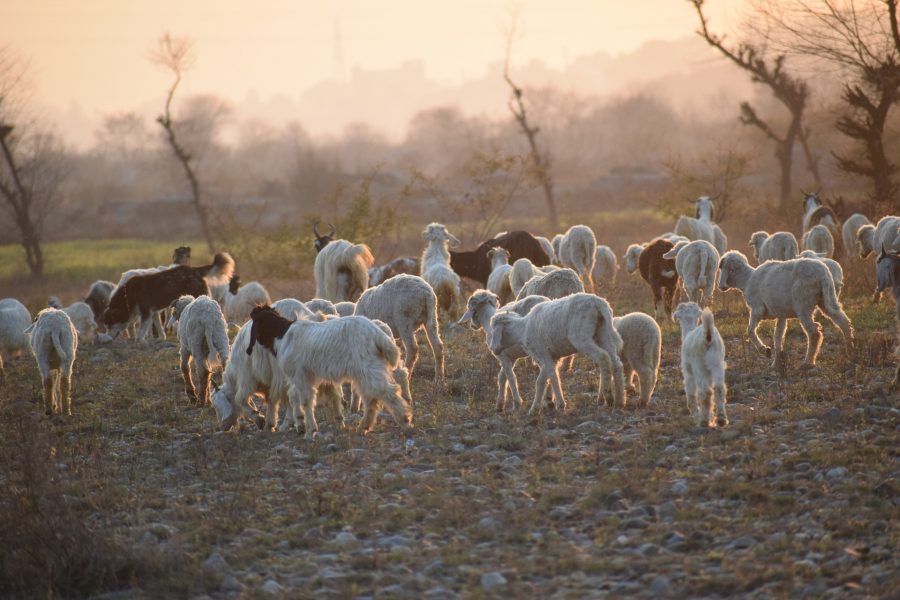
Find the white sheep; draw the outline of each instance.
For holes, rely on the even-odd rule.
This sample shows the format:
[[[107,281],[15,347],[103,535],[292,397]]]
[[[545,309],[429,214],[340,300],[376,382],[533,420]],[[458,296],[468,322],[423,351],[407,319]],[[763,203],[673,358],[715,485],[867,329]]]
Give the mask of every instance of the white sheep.
[[[819,254],[810,250],[805,250],[799,254],[799,258],[811,258],[819,260],[827,266],[832,276],[835,288],[836,295],[840,297],[843,285],[843,270],[840,264],[835,260]]]
[[[354,314],[356,306],[356,303],[347,301],[337,303],[333,305],[337,316],[342,317],[350,316]]]
[[[353,244],[347,240],[339,239],[330,242],[317,254],[314,265],[314,270],[316,285],[316,297],[334,302],[347,301],[355,301],[368,286],[369,279],[368,270],[374,263],[374,258],[369,247],[364,244]]]
[[[180,342],[180,365],[186,393],[193,404],[208,405],[210,400],[210,381],[213,370],[219,365],[224,369],[226,365],[229,351],[226,321],[219,304],[211,298],[205,295],[194,299],[190,296],[182,296],[175,301],[181,308],[178,320],[178,334]],[[193,385],[191,363],[199,367],[199,397]]]
[[[630,244],[626,250],[624,257],[624,267],[627,273],[633,273],[639,269],[639,259],[642,252],[647,244]]]
[[[678,242],[673,248],[663,255],[663,258],[670,259],[674,258],[677,272],[684,290],[689,299],[701,305],[710,305],[713,299],[719,259],[719,254],[712,244],[704,240],[698,240],[691,242]]]
[[[501,412],[505,409],[508,392],[512,393],[514,406],[518,411],[523,406],[514,369],[516,361],[526,357],[527,353],[522,345],[510,337],[507,344],[502,343],[492,346],[492,329],[491,320],[499,310],[511,312],[524,317],[535,305],[550,300],[542,296],[528,296],[521,300],[505,305],[500,310],[497,296],[488,290],[476,290],[470,297],[467,303],[467,311],[459,321],[459,325],[468,322],[473,329],[484,329],[487,345],[500,365],[497,381],[497,392],[496,409]]]
[[[811,250],[821,255],[831,258],[834,253],[834,240],[830,231],[826,226],[820,224],[814,226],[804,234],[802,239],[801,244],[803,250]]]
[[[685,237],[692,241],[699,240],[705,240],[714,245],[720,254],[726,251],[727,245],[727,238],[718,226],[713,221],[714,205],[708,196],[702,196],[695,201],[696,218],[681,215],[677,221],[674,230],[675,234]]]
[[[591,293],[595,292],[593,273],[597,243],[594,232],[586,225],[576,225],[569,228],[562,238],[559,244],[558,260],[563,267],[567,267],[576,272],[581,279],[585,291]]]
[[[496,294],[502,303],[508,302],[514,298],[510,283],[510,274],[512,267],[509,263],[510,253],[507,249],[500,247],[495,247],[488,251],[487,257],[491,264],[491,272],[487,281],[487,289]]]
[[[689,414],[693,417],[697,426],[710,426],[714,414],[716,426],[723,427],[727,425],[725,372],[727,367],[725,360],[725,346],[720,334],[715,326],[713,312],[706,307],[701,314],[698,306],[694,303],[694,310],[686,311],[681,303],[672,315],[680,320],[682,328],[681,365],[684,381],[684,387]]]
[[[224,300],[220,304],[224,310],[224,314],[229,325],[241,325],[248,320],[251,311],[255,306],[268,305],[272,303],[270,297],[264,286],[255,280],[242,285],[239,276],[235,273],[225,291],[222,295]]]
[[[880,253],[883,249],[888,252],[900,251],[900,217],[889,215],[880,219],[876,225],[866,224],[861,226],[857,232],[857,245],[860,257],[865,258],[871,253]]]
[[[455,315],[461,301],[460,294],[460,277],[451,269],[450,262],[449,246],[458,247],[461,243],[456,237],[449,233],[444,225],[437,223],[430,223],[423,232],[422,237],[428,244],[423,252],[421,262],[421,276],[433,289],[438,299],[438,307],[451,315]]]
[[[565,409],[566,404],[558,374],[558,363],[561,358],[578,353],[588,356],[597,366],[601,374],[597,397],[621,407],[625,405],[623,368],[619,355],[623,343],[612,322],[612,311],[607,301],[592,294],[580,293],[537,304],[524,318],[512,312],[499,312],[492,318],[491,352],[519,343],[540,366],[534,398],[529,410],[530,415],[540,408],[541,400],[546,394],[548,384],[552,386],[554,396],[559,409]],[[604,394],[603,378],[612,389],[611,395]]]
[[[395,383],[391,371],[399,365],[400,352],[393,339],[367,318],[354,316],[317,322],[304,318],[293,321],[286,320],[270,307],[257,307],[252,314],[251,340],[246,352],[252,356],[255,345],[261,346],[256,352],[271,352],[290,384],[288,392],[295,422],[304,422],[306,438],[311,439],[318,431],[315,415],[316,389],[323,381],[338,384],[349,381],[362,397],[366,409],[362,427],[364,433],[371,431],[378,413],[379,405],[383,402],[398,424],[409,434],[412,427],[412,410],[400,393],[400,387]]]
[[[510,284],[510,288],[513,295],[517,297],[522,287],[533,277],[543,275],[545,272],[537,267],[527,258],[520,258],[513,263],[512,268],[508,276]]]
[[[772,350],[759,339],[756,331],[761,319],[777,319],[774,335],[774,357],[773,366],[779,366],[783,360],[782,349],[788,319],[798,318],[807,337],[807,349],[803,368],[814,367],[823,338],[820,325],[812,317],[817,306],[842,332],[846,346],[851,346],[853,341],[853,330],[849,319],[843,310],[836,294],[834,282],[828,267],[818,260],[800,258],[787,261],[768,261],[753,269],[742,252],[730,251],[720,261],[719,288],[724,291],[733,288],[740,289],[750,310],[748,334],[755,347],[771,356]]]
[[[541,236],[535,236],[538,241],[541,245],[544,251],[547,255],[549,259],[551,264],[555,264],[557,261],[557,257],[552,242],[548,238]]]
[[[612,250],[607,245],[598,245],[595,254],[594,268],[592,273],[593,281],[597,287],[611,288],[614,285],[618,269],[618,265],[616,257]]]
[[[768,260],[777,260],[781,261],[794,259],[798,256],[799,252],[798,244],[795,237],[792,233],[784,231],[780,231],[770,235],[767,231],[757,231],[752,234],[748,243],[752,247],[755,257],[760,264]]]
[[[404,354],[406,367],[412,375],[418,358],[418,347],[415,336],[416,331],[424,329],[433,354],[435,365],[434,380],[437,384],[444,379],[443,343],[440,336],[437,309],[437,297],[431,286],[422,278],[412,275],[401,274],[391,278],[380,285],[369,289],[360,297],[353,314],[383,321],[390,327],[394,337],[399,338]]]
[[[94,318],[94,314],[91,308],[87,303],[79,301],[74,303],[62,309],[69,317],[76,329],[81,343],[88,344],[93,342],[97,332],[98,327]]]
[[[517,301],[532,295],[545,296],[552,299],[561,298],[568,295],[580,293],[585,291],[580,277],[572,269],[562,268],[532,278],[522,287],[517,296]]]
[[[304,304],[312,313],[320,313],[331,316],[337,316],[337,310],[334,303],[326,299],[320,298],[314,298]]]
[[[65,312],[54,308],[46,308],[38,313],[37,320],[24,331],[30,334],[30,345],[41,375],[43,390],[44,409],[47,416],[57,412],[68,415],[72,415],[71,396],[72,372],[78,346],[78,335],[73,324]]]
[[[0,299],[0,384],[4,380],[4,359],[20,356],[28,346],[28,338],[24,331],[31,325],[31,313],[21,302],[13,298]]]
[[[844,253],[849,258],[854,257],[856,248],[857,235],[860,228],[865,225],[872,225],[867,217],[859,213],[855,213],[845,220],[842,226],[842,240],[844,247]]]
[[[622,339],[623,345],[620,354],[623,365],[623,373],[625,384],[634,392],[633,377],[637,374],[640,387],[638,407],[647,407],[657,383],[661,352],[661,329],[654,319],[645,313],[633,312],[613,319],[614,327]]]

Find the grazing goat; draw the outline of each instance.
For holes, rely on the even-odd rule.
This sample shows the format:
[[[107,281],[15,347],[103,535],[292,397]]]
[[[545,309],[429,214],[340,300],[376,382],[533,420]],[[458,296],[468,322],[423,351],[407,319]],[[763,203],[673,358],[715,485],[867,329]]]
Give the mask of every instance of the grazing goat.
[[[417,275],[421,269],[419,259],[414,257],[399,257],[384,265],[370,268],[369,271],[369,286],[375,286],[399,274],[406,274]]]
[[[638,270],[640,256],[644,249],[648,244],[633,244],[629,245],[624,256],[624,267],[627,273],[633,273]]]
[[[515,261],[509,274],[510,288],[513,295],[517,296],[526,282],[536,276],[542,276],[545,272],[537,267],[527,258],[522,258]]]
[[[886,289],[890,288],[896,304],[898,333],[898,346],[895,350],[895,355],[900,359],[900,253],[893,251],[889,252],[882,248],[876,260],[876,267],[877,289],[878,293],[883,293]],[[893,388],[900,386],[900,360],[898,364],[891,386]]]
[[[821,224],[816,224],[803,235],[801,245],[803,250],[811,250],[818,254],[831,258],[834,253],[834,239],[827,227]]]
[[[30,333],[30,345],[41,375],[45,415],[51,415],[57,412],[68,415],[72,415],[71,397],[72,371],[78,344],[78,336],[74,326],[65,312],[54,308],[46,308],[38,313],[37,320],[26,329],[24,333]]]
[[[437,309],[437,298],[431,286],[420,277],[404,274],[392,278],[378,286],[369,289],[362,295],[356,305],[354,315],[382,321],[390,327],[393,337],[398,338],[402,346],[406,367],[411,375],[414,370],[418,357],[418,347],[414,333],[424,328],[433,356],[435,365],[434,382],[438,383],[444,379],[444,367],[443,344],[440,336]]]
[[[847,258],[855,256],[857,244],[856,245],[858,231],[863,225],[872,225],[868,218],[859,213],[855,213],[845,220],[842,226],[842,240],[844,247],[844,252]]]
[[[105,331],[106,329],[103,319],[104,313],[109,304],[110,299],[113,293],[116,288],[116,284],[103,280],[98,280],[92,284],[84,301],[91,309],[93,313],[95,321],[98,327],[98,331]]]
[[[574,294],[585,292],[581,279],[575,271],[567,268],[562,268],[543,274],[537,275],[524,284],[517,295],[516,300],[521,300],[528,296],[534,295],[545,296],[552,299],[560,298]]]
[[[180,343],[180,365],[186,394],[191,402],[196,405],[207,406],[210,401],[210,382],[213,370],[217,365],[221,365],[223,372],[226,365],[229,351],[226,321],[219,304],[208,296],[201,296],[195,299],[189,296],[182,296],[175,302],[181,310],[178,319],[178,335]],[[199,397],[196,391],[192,379],[191,362],[199,367]]]
[[[595,286],[600,287],[609,288],[614,285],[618,269],[617,257],[607,245],[598,245],[595,254],[594,267],[592,275]]]
[[[835,288],[836,295],[840,297],[843,285],[843,270],[840,264],[835,260],[819,254],[811,250],[805,250],[799,254],[799,258],[810,258],[818,260],[827,266],[832,276]]]
[[[625,384],[634,392],[633,378],[636,373],[640,384],[639,407],[647,407],[657,383],[661,353],[661,330],[655,320],[645,313],[635,312],[613,318],[613,325],[622,339],[623,345],[620,354],[623,365],[623,373]]]
[[[558,363],[561,358],[578,353],[588,356],[597,366],[601,374],[601,381],[598,387],[598,398],[621,407],[625,405],[623,368],[619,355],[623,341],[612,325],[612,311],[607,301],[592,294],[581,293],[537,304],[525,317],[509,312],[498,312],[492,319],[491,351],[496,355],[498,350],[520,343],[532,358],[539,363],[540,369],[536,384],[535,396],[529,410],[529,415],[539,409],[548,385],[552,385],[553,394],[560,409],[565,409],[566,404],[558,374]],[[608,386],[614,388],[611,395],[604,393],[603,377],[605,373]]]
[[[814,320],[813,315],[817,307],[839,327],[848,348],[853,343],[853,330],[849,319],[843,310],[836,294],[834,282],[828,267],[818,260],[801,258],[781,262],[769,261],[755,268],[749,265],[745,256],[738,251],[730,251],[723,256],[720,262],[719,288],[724,291],[734,287],[741,290],[750,312],[748,334],[753,345],[768,356],[773,352],[759,338],[756,331],[761,319],[777,319],[774,335],[774,353],[773,366],[780,367],[783,359],[783,343],[788,319],[798,318],[807,337],[807,348],[803,368],[814,367],[823,340],[821,325]]]
[[[673,249],[663,255],[663,259],[674,259],[677,273],[688,298],[702,306],[711,304],[714,295],[717,270],[720,256],[712,244],[704,240],[698,240],[691,242],[678,242]]]
[[[749,244],[753,250],[756,259],[759,265],[767,260],[777,260],[781,261],[794,259],[798,256],[799,252],[798,244],[793,234],[789,232],[781,231],[771,234],[765,231],[757,231],[750,236]]]
[[[473,329],[484,329],[487,345],[500,365],[497,382],[497,396],[496,407],[497,411],[504,411],[509,390],[512,394],[514,407],[518,410],[523,406],[514,369],[517,360],[526,357],[527,353],[521,343],[512,343],[508,345],[491,346],[492,330],[491,320],[498,311],[499,303],[496,295],[487,290],[476,290],[470,297],[467,303],[467,310],[458,323],[462,324],[468,322]],[[529,296],[522,300],[503,306],[502,310],[524,316],[536,305],[549,299],[542,296]]]
[[[641,276],[646,281],[650,288],[653,296],[656,320],[661,323],[664,314],[671,315],[676,291],[679,280],[674,260],[662,257],[674,247],[671,241],[656,239],[649,243],[641,252],[638,259],[638,265]]]
[[[682,332],[681,365],[684,381],[684,387],[689,414],[693,417],[697,426],[711,426],[714,414],[716,426],[723,427],[727,425],[725,371],[727,367],[725,360],[725,347],[722,338],[715,325],[712,311],[707,307],[700,314],[699,307],[694,304],[695,311],[679,311],[685,305],[681,304],[676,310],[675,314],[681,317]],[[699,322],[694,315],[699,313]]]
[[[422,270],[421,276],[433,289],[438,299],[438,304],[441,310],[454,315],[460,301],[460,278],[451,267],[450,258],[448,247],[451,242],[457,247],[461,244],[456,237],[449,233],[444,225],[437,223],[430,223],[422,233],[422,237],[428,244],[423,252],[421,263]]]
[[[66,307],[55,307],[62,309],[69,317],[75,327],[79,337],[79,341],[83,344],[90,344],[94,341],[97,331],[97,327],[91,307],[86,302],[76,302]]]
[[[13,298],[6,298],[0,301],[0,384],[4,378],[4,356],[7,360],[12,357],[21,355],[28,346],[28,338],[24,331],[31,325],[31,315],[28,309],[20,302]]]
[[[164,309],[182,294],[194,296],[209,295],[208,281],[217,284],[230,280],[234,267],[234,261],[228,253],[217,253],[212,264],[199,267],[180,266],[150,274],[131,277],[124,285],[117,288],[104,315],[104,321],[112,337],[116,337],[125,327],[135,314],[140,314],[141,322],[138,340],[144,341],[156,312]]]
[[[562,238],[559,244],[559,252],[557,256],[561,266],[570,268],[578,274],[584,286],[584,290],[590,293],[595,293],[593,274],[597,244],[595,235],[591,229],[584,225],[576,225],[569,228]]]
[[[491,248],[499,246],[507,249],[510,253],[510,261],[514,262],[521,258],[527,258],[535,265],[539,267],[550,264],[551,260],[538,239],[527,231],[518,230],[505,233],[481,243],[474,251],[450,251],[450,267],[460,276],[479,282],[482,286],[486,285],[491,271],[491,265],[487,255]]]
[[[802,223],[802,231],[804,235],[810,230],[817,225],[821,225],[828,229],[832,236],[838,236],[838,219],[833,210],[829,207],[823,205],[818,198],[816,193],[809,193],[803,192],[804,196],[803,204],[804,208]]]
[[[408,433],[412,426],[412,413],[409,405],[400,394],[400,387],[394,381],[391,372],[399,363],[400,351],[392,339],[367,318],[354,316],[317,322],[302,318],[292,322],[284,318],[269,306],[255,308],[251,314],[252,324],[250,341],[246,353],[251,356],[257,342],[276,357],[277,362],[290,384],[288,394],[296,422],[304,421],[306,438],[311,439],[318,430],[315,418],[316,387],[323,382],[340,383],[350,381],[365,403],[365,415],[362,426],[364,434],[372,430],[380,403],[384,402],[397,423]]]
[[[267,290],[258,282],[254,281],[241,285],[240,276],[235,272],[232,276],[228,286],[223,295],[223,299],[220,303],[224,310],[224,314],[229,325],[233,324],[239,326],[248,320],[251,311],[255,306],[271,304],[271,300]]]
[[[556,252],[552,243],[548,238],[541,236],[535,236],[538,241],[549,259],[551,264],[556,264],[558,259]]]
[[[510,252],[507,249],[498,246],[491,249],[488,253],[488,257],[491,262],[492,270],[487,282],[487,289],[496,294],[502,303],[512,300],[514,296],[511,288],[510,279],[512,268],[509,263]]]

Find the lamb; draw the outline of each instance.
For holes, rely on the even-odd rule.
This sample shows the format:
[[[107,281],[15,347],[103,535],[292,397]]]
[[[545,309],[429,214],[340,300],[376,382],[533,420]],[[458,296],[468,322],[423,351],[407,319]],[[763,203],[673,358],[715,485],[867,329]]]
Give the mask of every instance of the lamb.
[[[0,384],[4,378],[4,359],[20,356],[28,346],[28,338],[24,331],[31,325],[31,315],[28,309],[20,302],[13,298],[6,298],[0,301]]]
[[[770,235],[767,231],[757,231],[750,236],[749,245],[753,248],[754,254],[759,265],[767,260],[777,260],[781,261],[794,259],[798,256],[799,252],[798,244],[793,234],[785,231],[780,231]]]
[[[596,237],[591,229],[584,225],[576,225],[569,228],[560,241],[558,257],[561,266],[570,268],[578,274],[584,286],[584,290],[590,293],[595,293],[593,277],[593,272],[595,261],[595,255],[597,247]]]
[[[116,284],[103,280],[97,280],[92,284],[84,301],[91,309],[93,313],[95,321],[98,327],[98,331],[105,331],[105,326],[103,320],[103,315],[109,304],[110,299],[116,287]]]
[[[292,322],[282,317],[271,307],[256,307],[251,314],[252,325],[247,354],[252,355],[256,342],[273,355],[290,384],[288,394],[296,422],[304,419],[306,439],[311,439],[318,430],[315,415],[316,388],[319,383],[350,381],[365,403],[365,415],[362,426],[364,434],[372,431],[380,402],[384,402],[397,423],[409,434],[412,427],[412,413],[409,405],[400,394],[400,387],[393,380],[391,372],[399,363],[400,352],[393,340],[367,318],[354,316],[317,322],[302,318]]]
[[[788,319],[798,318],[807,337],[807,348],[803,368],[813,368],[823,340],[821,327],[812,316],[817,307],[840,328],[846,345],[851,347],[853,340],[853,330],[849,319],[843,310],[837,297],[833,279],[826,265],[817,260],[801,258],[781,262],[769,261],[755,268],[749,265],[745,256],[737,251],[730,251],[723,256],[720,262],[719,288],[724,291],[733,288],[740,289],[750,310],[748,334],[755,347],[771,356],[772,350],[763,344],[756,331],[760,321],[764,319],[777,319],[774,335],[775,348],[773,366],[780,366],[783,359],[782,347]]]
[[[890,288],[896,304],[898,331],[898,342],[900,342],[900,253],[893,251],[887,251],[882,247],[876,260],[877,293],[883,293],[886,289]],[[891,388],[897,388],[900,384],[900,363],[898,363],[894,378],[891,384]],[[894,353],[900,358],[900,344]]]
[[[399,274],[410,274],[414,275],[420,273],[420,262],[418,258],[412,257],[399,257],[383,266],[373,267],[368,270],[369,274],[369,286],[375,286]]]
[[[186,394],[193,404],[205,406],[210,402],[210,383],[212,372],[217,365],[221,365],[223,372],[226,365],[229,351],[226,321],[219,304],[208,296],[200,296],[194,300],[191,296],[182,296],[175,301],[181,308],[178,321],[178,334],[180,342],[180,363]],[[193,361],[199,368],[199,397],[192,381],[191,365]]]
[[[513,263],[512,268],[508,276],[510,284],[510,289],[513,295],[518,296],[521,289],[532,277],[544,275],[544,271],[537,267],[527,258],[522,258],[517,260]]]
[[[811,250],[821,255],[831,258],[834,253],[834,240],[828,228],[821,224],[814,226],[804,234],[801,243],[803,250]]]
[[[25,329],[25,333],[30,333],[30,345],[41,375],[43,389],[44,411],[48,416],[57,412],[72,416],[71,396],[72,372],[77,350],[78,335],[73,324],[64,311],[53,308],[46,308],[38,313],[36,321]]]
[[[853,255],[856,248],[857,234],[860,228],[865,225],[871,225],[870,219],[859,213],[854,213],[842,224],[842,240],[844,247],[844,253],[850,259]]]
[[[585,291],[580,277],[572,269],[563,268],[548,273],[533,277],[520,290],[516,299],[521,300],[528,296],[533,295],[545,296],[552,299],[561,298],[573,294],[581,293]]]
[[[867,224],[860,227],[857,232],[857,245],[860,257],[865,258],[871,253],[880,251],[883,246],[886,251],[900,251],[900,217],[890,215],[881,218],[876,225]]]
[[[156,313],[168,307],[172,301],[185,294],[194,296],[209,295],[208,281],[217,285],[230,280],[234,267],[234,261],[228,253],[217,253],[212,264],[199,267],[179,266],[152,274],[132,276],[124,285],[117,288],[104,315],[104,321],[114,338],[124,329],[135,314],[139,314],[142,319],[138,339],[144,341],[152,321],[151,317],[156,321]]]
[[[334,308],[337,316],[342,317],[351,316],[354,314],[356,307],[356,303],[345,301],[334,304]]]
[[[487,289],[497,295],[501,302],[505,303],[513,298],[510,281],[510,273],[513,267],[509,265],[510,252],[504,248],[498,246],[491,249],[488,253],[488,258],[491,262],[492,271],[488,278],[487,285]]]
[[[496,355],[502,349],[518,343],[522,345],[530,356],[539,363],[540,369],[536,384],[535,396],[529,410],[530,415],[539,409],[541,400],[545,395],[548,383],[552,386],[555,399],[561,409],[565,409],[566,404],[558,374],[558,363],[561,358],[577,353],[585,354],[596,364],[601,373],[601,382],[598,388],[598,396],[621,407],[625,406],[623,367],[618,354],[624,343],[612,325],[612,311],[607,301],[592,294],[580,293],[537,304],[524,318],[512,312],[499,312],[492,319],[491,351]],[[611,397],[604,394],[602,373],[611,374],[607,379],[608,387],[614,388]]]
[[[838,235],[838,219],[833,210],[829,207],[823,205],[818,198],[816,193],[804,193],[804,212],[802,222],[802,230],[804,235],[817,225],[823,225],[833,237]]]
[[[355,301],[369,285],[368,269],[374,265],[374,258],[368,246],[364,244],[353,244],[346,240],[331,240],[334,230],[332,225],[332,233],[325,237],[318,237],[315,244],[318,253],[315,260],[314,267],[316,286],[316,297],[326,299],[332,302]],[[317,233],[315,224],[313,230]]]
[[[627,273],[632,273],[639,269],[639,259],[642,252],[648,244],[630,244],[628,247],[624,256],[624,267]]]
[[[247,321],[251,310],[255,306],[271,304],[271,299],[266,289],[258,282],[254,281],[241,285],[240,277],[235,271],[223,295],[224,301],[220,303],[224,309],[228,324],[240,325]]]
[[[545,237],[541,236],[535,236],[538,241],[549,259],[551,264],[555,264],[558,259],[553,245],[549,239]]]
[[[656,239],[649,243],[641,252],[638,259],[638,265],[642,278],[649,284],[654,300],[656,320],[661,323],[663,312],[671,316],[678,280],[678,276],[674,260],[663,258],[674,246],[671,242],[661,239]]]
[[[449,233],[444,225],[437,223],[430,223],[422,233],[422,237],[428,244],[423,252],[421,263],[422,267],[421,276],[433,289],[438,299],[440,308],[444,311],[455,314],[457,307],[461,302],[460,295],[460,277],[451,269],[448,245],[452,242],[456,247],[461,244],[456,237]]]
[[[469,278],[485,286],[491,271],[491,267],[487,254],[491,248],[498,246],[505,248],[510,252],[510,260],[515,261],[521,258],[527,258],[534,264],[540,267],[550,264],[551,260],[538,239],[527,231],[518,230],[501,234],[480,244],[474,251],[450,251],[450,266],[459,276]]]
[[[331,316],[337,316],[337,310],[334,303],[328,300],[321,298],[315,298],[305,303],[306,308],[307,308],[314,313],[320,313]]]
[[[695,305],[688,310],[683,310],[684,304],[680,304],[675,312],[676,317],[680,317],[682,328],[681,365],[684,381],[684,386],[689,414],[693,417],[697,426],[711,426],[714,414],[717,427],[725,427],[728,423],[725,406],[727,389],[725,381],[725,347],[722,338],[715,325],[712,311],[707,307],[700,313],[699,307],[693,303],[689,303]]]
[[[684,216],[679,217],[674,228],[675,234],[685,237],[692,241],[699,240],[705,240],[713,244],[720,254],[726,251],[727,245],[727,238],[718,226],[713,221],[714,205],[709,197],[704,196],[695,200],[695,218]]]
[[[83,343],[89,344],[93,342],[97,332],[97,325],[94,319],[94,314],[90,306],[84,302],[76,302],[61,310],[67,314],[75,327],[79,337],[79,341]]]
[[[691,242],[680,242],[671,250],[663,255],[664,259],[675,259],[676,270],[686,294],[690,300],[702,305],[711,305],[715,289],[715,284],[719,255],[714,246],[705,240],[698,240]]]
[[[835,288],[836,295],[840,297],[843,285],[843,271],[841,265],[836,261],[832,259],[816,253],[811,250],[805,250],[799,254],[799,258],[811,258],[819,260],[827,266],[832,276]]]
[[[598,245],[595,254],[594,268],[592,274],[595,285],[599,286],[602,284],[606,289],[614,285],[618,269],[618,265],[616,257],[612,250],[607,245]]]
[[[637,374],[640,387],[638,406],[643,408],[648,406],[658,378],[661,352],[661,330],[653,318],[640,311],[613,318],[613,325],[622,339],[623,344],[620,356],[622,360],[624,381],[633,392],[633,376]]]
[[[418,347],[414,333],[423,327],[435,361],[434,382],[438,383],[444,379],[444,367],[443,344],[440,336],[437,309],[437,298],[431,286],[423,279],[417,276],[404,274],[392,278],[378,286],[369,289],[362,295],[356,305],[354,314],[383,321],[390,327],[394,337],[399,339],[403,350],[406,367],[411,375],[418,359]]]

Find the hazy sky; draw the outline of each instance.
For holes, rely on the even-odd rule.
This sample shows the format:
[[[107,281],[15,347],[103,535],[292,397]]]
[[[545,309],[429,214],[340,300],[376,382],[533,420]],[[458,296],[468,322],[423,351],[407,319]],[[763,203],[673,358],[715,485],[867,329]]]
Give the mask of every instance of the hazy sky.
[[[90,115],[132,109],[160,95],[170,80],[167,74],[147,60],[148,52],[163,32],[194,38],[197,63],[187,77],[183,93],[211,92],[238,101],[254,90],[263,99],[279,92],[294,97],[318,81],[338,75],[341,53],[346,73],[356,65],[366,69],[396,66],[406,59],[423,59],[428,77],[450,83],[483,74],[487,64],[503,57],[503,30],[513,3],[505,0],[264,0],[244,1],[202,0],[1,0],[0,5],[0,43],[9,45],[20,55],[30,60],[37,98],[50,105],[63,108],[75,103]],[[614,54],[631,50],[650,39],[677,39],[694,33],[697,18],[687,0],[533,0],[520,3],[520,36],[514,48],[514,61],[520,64],[535,58],[558,68],[576,57],[601,51]],[[708,11],[719,26],[738,20],[741,0],[711,0]]]

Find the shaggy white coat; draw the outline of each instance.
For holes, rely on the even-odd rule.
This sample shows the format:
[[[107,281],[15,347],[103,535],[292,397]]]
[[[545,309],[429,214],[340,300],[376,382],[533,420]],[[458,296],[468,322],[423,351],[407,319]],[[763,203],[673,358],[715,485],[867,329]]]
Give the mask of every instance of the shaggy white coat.
[[[727,425],[725,372],[727,367],[725,360],[725,347],[722,338],[715,325],[712,311],[706,307],[699,316],[699,324],[695,321],[693,325],[686,323],[682,325],[681,365],[688,411],[697,426],[711,426],[713,417],[717,426],[722,427]]]
[[[190,296],[183,296],[175,301],[182,306],[178,320],[178,335],[180,343],[180,364],[186,395],[195,404],[208,405],[210,400],[210,382],[213,370],[219,365],[224,371],[227,362],[229,350],[226,321],[219,304],[210,297],[204,295],[194,299]],[[192,378],[192,362],[199,369],[199,398],[195,389]],[[186,305],[183,300],[188,300]]]
[[[597,287],[609,288],[614,285],[618,269],[618,265],[616,257],[613,251],[607,245],[598,245],[595,252],[594,268],[592,273],[593,281]]]
[[[364,244],[353,244],[347,240],[339,239],[329,243],[317,254],[314,265],[314,270],[316,285],[316,297],[334,302],[347,301],[355,301],[368,286],[369,279],[368,270],[374,263],[374,258],[369,247]]]
[[[20,356],[28,346],[28,337],[25,331],[31,324],[31,315],[29,310],[20,302],[14,298],[0,299],[0,384],[4,378],[4,359]]]
[[[817,254],[831,258],[834,253],[834,240],[832,234],[826,226],[820,224],[814,226],[804,234],[801,242],[802,250],[811,250]]]
[[[753,250],[758,265],[768,260],[777,260],[781,261],[795,259],[799,253],[799,249],[797,241],[795,237],[792,233],[784,231],[780,231],[770,235],[767,231],[757,231],[752,234],[749,243]]]
[[[593,274],[597,244],[595,235],[591,228],[585,225],[576,225],[569,228],[560,241],[558,257],[560,264],[571,269],[578,274],[583,284],[584,290],[590,293],[595,293]]]
[[[517,297],[523,286],[533,277],[543,275],[545,272],[537,267],[527,258],[520,258],[513,263],[512,268],[509,274],[509,279],[511,292]]]
[[[305,303],[306,308],[310,310],[313,313],[320,313],[331,316],[337,316],[337,310],[334,303],[326,299],[320,298],[313,298]]]
[[[860,228],[865,225],[872,225],[867,217],[859,213],[854,213],[842,224],[842,240],[844,247],[844,253],[846,257],[850,258],[856,255],[857,247],[857,235]]]
[[[271,304],[271,299],[265,287],[257,281],[251,281],[240,286],[236,294],[232,294],[226,286],[224,294],[224,313],[228,324],[240,326],[250,318],[250,312],[257,306],[267,305]]]
[[[585,291],[581,279],[573,270],[566,268],[560,268],[545,274],[538,275],[530,279],[520,290],[516,299],[521,300],[531,295],[544,296],[553,299],[560,298]]]
[[[867,224],[860,227],[857,232],[857,245],[860,257],[865,258],[871,253],[879,254],[883,248],[887,251],[900,251],[900,217],[889,215],[880,219],[876,225]]]
[[[449,233],[444,225],[437,223],[430,223],[422,233],[423,240],[427,242],[421,261],[421,276],[432,288],[438,299],[438,305],[440,309],[447,312],[451,315],[457,314],[458,307],[462,302],[460,295],[460,278],[451,268],[450,263],[449,246],[458,247],[461,243],[456,237]]]
[[[501,303],[506,303],[514,298],[510,283],[510,275],[512,267],[509,263],[510,254],[507,249],[500,247],[495,247],[488,251],[487,257],[491,264],[491,272],[487,281],[487,289],[498,296]]]
[[[675,259],[676,270],[680,278],[680,282],[689,300],[697,303],[702,306],[711,304],[714,296],[718,264],[720,257],[718,252],[712,244],[704,240],[698,240],[691,242],[678,242],[670,251],[662,256],[667,259]]]
[[[30,336],[30,344],[42,381],[45,414],[50,415],[57,413],[72,415],[71,396],[72,372],[78,346],[78,334],[69,317],[64,311],[52,308],[46,308],[38,313],[36,321],[25,330]]]
[[[836,295],[840,297],[842,290],[844,280],[843,275],[843,270],[840,264],[835,260],[818,254],[810,250],[805,250],[800,253],[799,257],[804,258],[810,258],[818,260],[827,266],[832,276],[835,288]]]

